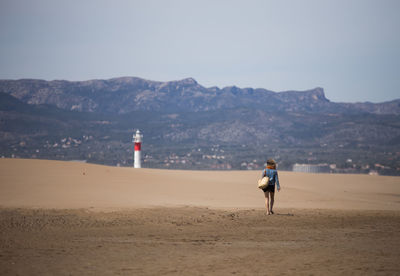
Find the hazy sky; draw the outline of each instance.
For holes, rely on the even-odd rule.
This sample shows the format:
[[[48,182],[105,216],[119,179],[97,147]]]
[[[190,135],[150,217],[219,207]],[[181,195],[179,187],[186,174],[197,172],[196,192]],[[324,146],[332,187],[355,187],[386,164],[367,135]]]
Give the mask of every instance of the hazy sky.
[[[0,79],[39,78],[48,80],[59,79],[73,80],[102,79],[124,76],[135,76],[158,81],[175,80],[192,77],[206,87],[235,85],[241,87],[265,88],[275,91],[310,89],[319,86],[324,88],[327,98],[333,101],[366,101],[379,102],[400,98],[400,0],[297,0],[252,1],[185,0],[179,1],[158,0],[127,1],[109,0],[78,1],[36,0],[0,0]]]

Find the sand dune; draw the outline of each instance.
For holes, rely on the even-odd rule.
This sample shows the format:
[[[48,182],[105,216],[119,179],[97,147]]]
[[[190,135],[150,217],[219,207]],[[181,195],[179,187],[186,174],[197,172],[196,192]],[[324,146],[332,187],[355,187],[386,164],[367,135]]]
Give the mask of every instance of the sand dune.
[[[275,215],[265,216],[263,193],[255,187],[261,171],[181,171],[146,169],[120,168],[70,162],[35,160],[0,159],[0,275],[294,275],[399,275],[400,238],[398,232],[400,225],[400,178],[359,175],[320,175],[280,172],[282,190],[277,196]]]
[[[255,185],[262,171],[183,171],[148,169],[121,168],[73,162],[17,159],[0,159],[0,206],[5,207],[66,208],[91,208],[95,209],[148,207],[157,206],[199,206],[217,208],[264,208],[263,194]],[[280,171],[279,175],[282,189],[276,196],[276,208],[297,208],[359,210],[400,210],[400,177],[355,175],[308,174]]]

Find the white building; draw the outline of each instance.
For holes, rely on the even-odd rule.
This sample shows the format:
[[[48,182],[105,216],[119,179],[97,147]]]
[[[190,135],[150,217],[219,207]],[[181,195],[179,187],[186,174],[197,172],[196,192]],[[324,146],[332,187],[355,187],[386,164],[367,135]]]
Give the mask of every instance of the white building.
[[[297,163],[293,165],[293,171],[296,172],[315,173],[329,173],[331,170],[329,165],[327,164],[313,164],[315,165],[309,164],[297,164]]]

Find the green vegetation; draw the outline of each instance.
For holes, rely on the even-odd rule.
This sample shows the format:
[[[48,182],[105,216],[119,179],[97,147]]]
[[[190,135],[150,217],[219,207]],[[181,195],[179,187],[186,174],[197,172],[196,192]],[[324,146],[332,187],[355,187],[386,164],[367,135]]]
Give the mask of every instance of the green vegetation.
[[[10,96],[1,94],[0,112],[1,116],[0,126],[1,132],[0,156],[8,157],[35,158],[63,160],[86,160],[87,162],[119,166],[133,166],[133,152],[132,135],[135,129],[140,129],[144,135],[143,152],[143,166],[154,168],[183,169],[262,169],[267,158],[272,157],[276,159],[281,170],[291,170],[293,163],[302,163],[313,164],[326,163],[333,166],[332,172],[357,173],[368,173],[372,171],[389,175],[400,175],[399,135],[400,123],[396,115],[323,115],[277,112],[272,115],[260,110],[240,109],[230,109],[205,112],[185,112],[177,113],[137,111],[126,114],[101,114],[97,113],[68,111],[45,105],[29,105],[21,102]]]

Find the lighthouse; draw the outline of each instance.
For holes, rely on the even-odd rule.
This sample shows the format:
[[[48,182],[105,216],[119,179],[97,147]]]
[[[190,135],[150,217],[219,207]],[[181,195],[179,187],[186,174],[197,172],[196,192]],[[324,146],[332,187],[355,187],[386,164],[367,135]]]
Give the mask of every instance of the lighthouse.
[[[138,129],[136,132],[137,133],[133,135],[134,149],[134,168],[141,168],[141,145],[143,136]]]

